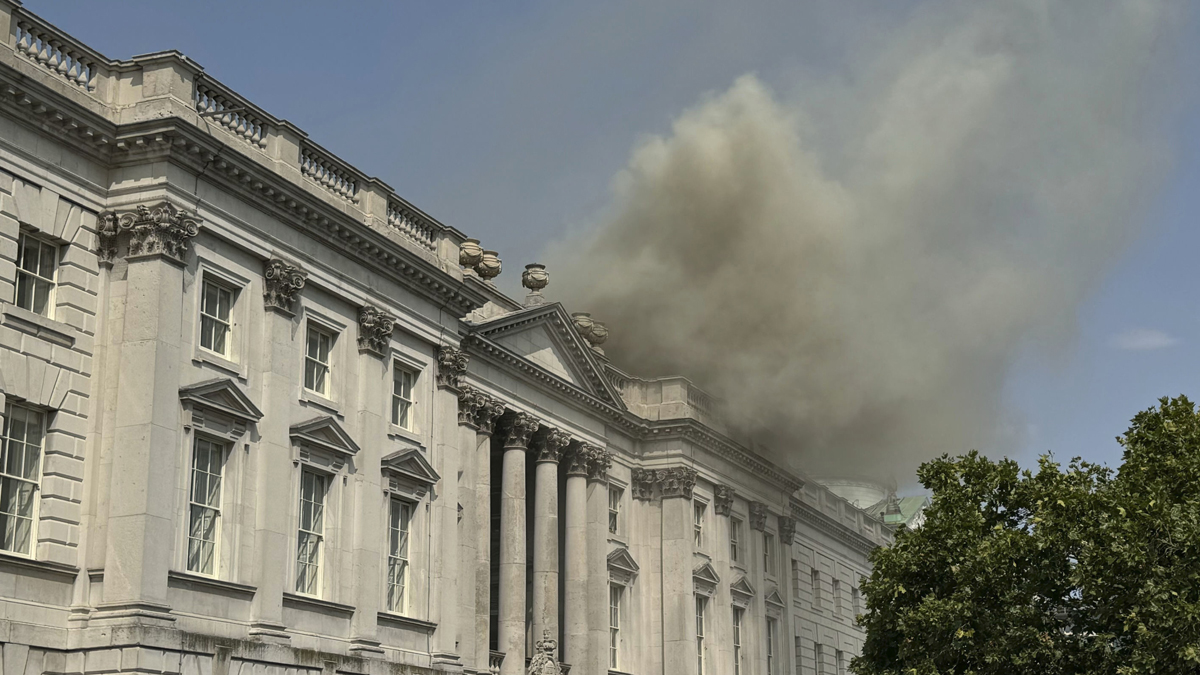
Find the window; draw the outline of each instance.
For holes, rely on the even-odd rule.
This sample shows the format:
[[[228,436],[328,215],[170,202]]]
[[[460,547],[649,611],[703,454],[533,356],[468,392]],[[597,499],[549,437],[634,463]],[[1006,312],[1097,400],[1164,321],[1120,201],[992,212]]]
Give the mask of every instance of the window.
[[[413,400],[412,393],[415,376],[413,372],[403,367],[396,362],[393,366],[393,377],[391,423],[396,426],[406,429],[411,429]]]
[[[40,315],[50,317],[52,314],[58,253],[58,247],[26,232],[20,232],[18,242],[15,305]]]
[[[764,532],[763,538],[764,544],[763,550],[764,562],[764,573],[770,575],[774,576],[776,572],[775,565],[775,540],[773,534]]]
[[[705,635],[705,611],[707,602],[707,598],[698,595],[696,598],[696,622],[698,675],[704,675],[705,671],[704,645]]]
[[[699,502],[694,502],[694,544],[697,549],[703,548],[703,527],[706,508],[706,504]]]
[[[409,525],[411,510],[410,504],[398,499],[391,499],[389,513],[389,545],[387,575],[387,611],[402,614],[405,610],[408,565]]]
[[[610,625],[609,668],[615,670],[619,666],[620,616],[623,587],[617,584],[610,584]]]
[[[822,604],[821,599],[821,595],[820,576],[818,570],[814,569],[811,572],[812,605],[814,609],[821,609]]]
[[[791,562],[791,577],[793,594],[793,598],[797,600],[801,597],[800,580],[801,580],[800,571],[800,564],[798,560],[792,559]]]
[[[619,526],[619,519],[623,489],[610,486],[608,492],[608,530],[610,534],[617,534]]]
[[[221,512],[220,508],[225,445],[198,436],[194,441],[189,508],[187,571],[210,575],[216,575],[217,545]]]
[[[32,554],[32,548],[37,490],[40,479],[41,454],[45,420],[44,414],[31,409],[9,403],[5,408],[2,444],[0,448],[0,550],[25,555]]]
[[[205,279],[202,285],[200,347],[228,358],[230,356],[231,310],[233,299],[233,291],[209,280]]]
[[[740,544],[742,520],[735,518],[731,518],[730,523],[730,560],[735,563],[740,562]]]
[[[816,643],[814,645],[814,649],[815,671],[817,675],[824,675],[825,669],[823,655],[824,654],[823,645]]]
[[[836,671],[837,675],[845,675],[846,671],[845,656],[842,650],[835,651],[836,667]]]
[[[776,664],[775,653],[777,620],[768,616],[766,619],[766,675],[776,675],[775,662]]]
[[[307,331],[304,383],[305,388],[323,396],[329,397],[330,361],[330,354],[334,338],[331,334],[310,325]]]
[[[311,595],[320,595],[320,582],[319,575],[324,536],[323,519],[324,505],[327,483],[327,477],[305,470],[301,475],[300,513],[299,518],[296,579],[296,592]]]
[[[852,609],[856,618],[861,612],[861,601],[860,592],[857,587],[851,587],[852,601]]]
[[[834,608],[834,614],[837,618],[842,616],[843,608],[841,594],[841,587],[840,580],[834,579],[832,582],[832,592]]]
[[[741,635],[743,614],[744,610],[740,608],[734,607],[732,625],[733,629],[732,633],[733,641],[733,675],[741,675],[741,648],[742,644]]]

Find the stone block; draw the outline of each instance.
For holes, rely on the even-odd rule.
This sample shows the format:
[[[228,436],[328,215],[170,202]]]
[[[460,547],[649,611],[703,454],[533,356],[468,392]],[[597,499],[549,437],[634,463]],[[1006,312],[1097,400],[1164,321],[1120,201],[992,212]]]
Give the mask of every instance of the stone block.
[[[79,536],[78,525],[55,520],[41,518],[39,522],[37,535],[40,542],[56,543],[68,546],[77,546]]]
[[[96,674],[120,672],[121,658],[121,649],[97,649],[86,653],[84,669],[89,675]]]
[[[82,484],[77,480],[60,476],[53,475],[43,476],[42,485],[42,494],[44,499],[50,497],[76,502],[81,501],[82,493]]]
[[[74,456],[47,452],[44,457],[43,476],[59,476],[81,481],[83,479],[84,465],[82,458]]]
[[[40,520],[50,520],[74,524],[78,524],[80,520],[80,504],[57,498],[46,497],[41,500],[39,515]]]

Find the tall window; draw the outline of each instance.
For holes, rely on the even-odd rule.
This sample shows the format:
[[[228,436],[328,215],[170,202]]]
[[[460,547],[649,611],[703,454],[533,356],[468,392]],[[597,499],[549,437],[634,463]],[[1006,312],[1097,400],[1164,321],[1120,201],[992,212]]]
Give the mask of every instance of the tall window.
[[[766,621],[766,671],[767,675],[776,675],[776,666],[775,652],[777,641],[777,620],[767,616]]]
[[[393,366],[393,382],[391,420],[392,424],[405,429],[411,429],[411,422],[413,402],[412,393],[415,376],[413,372],[403,367],[396,362]]]
[[[610,624],[609,669],[618,669],[619,664],[620,616],[623,587],[617,584],[610,584]]]
[[[836,671],[837,675],[845,675],[846,669],[845,657],[844,652],[840,650],[835,650],[836,666]]]
[[[861,598],[859,589],[856,587],[851,587],[852,601],[852,610],[856,618],[861,612]]]
[[[393,498],[390,502],[389,519],[389,537],[387,603],[387,610],[394,613],[404,613],[407,587],[409,523],[411,514],[411,508],[409,503]]]
[[[189,511],[187,570],[208,575],[216,574],[216,554],[221,512],[220,508],[225,445],[198,436],[194,441]]]
[[[820,575],[818,570],[814,569],[811,572],[811,580],[812,600],[813,608],[818,610],[822,608],[821,588]]]
[[[706,509],[706,504],[696,501],[694,504],[694,544],[697,549],[702,548],[704,543],[703,532],[704,520]]]
[[[621,502],[623,496],[623,492],[622,488],[610,486],[608,492],[608,529],[609,533],[614,534],[618,533]]]
[[[733,660],[734,666],[733,671],[734,675],[741,675],[741,652],[742,640],[741,635],[743,614],[744,610],[734,606],[733,611],[732,625],[733,629],[732,633],[733,639]]]
[[[731,518],[730,523],[730,558],[732,562],[740,562],[741,558],[740,542],[741,538],[742,520],[735,518]]]
[[[774,576],[776,574],[775,561],[775,539],[773,534],[764,532],[763,538],[764,544],[763,550],[764,562],[764,573]]]
[[[798,600],[801,596],[800,581],[801,581],[800,570],[800,562],[795,559],[791,559],[791,572],[793,595],[794,599]]]
[[[202,285],[201,312],[201,330],[200,339],[201,347],[226,357],[229,356],[231,326],[230,317],[233,295],[232,291],[220,285],[205,279]]]
[[[58,253],[58,247],[26,232],[20,232],[18,242],[15,305],[40,315],[49,317],[52,313]]]
[[[834,610],[834,615],[837,617],[841,617],[843,612],[843,607],[841,595],[841,585],[840,580],[834,579],[832,582],[832,591]]]
[[[31,554],[37,489],[40,478],[41,457],[45,418],[44,414],[9,402],[5,407],[2,444],[0,448],[0,550],[26,555]]]
[[[818,643],[814,644],[814,649],[815,671],[817,675],[824,675],[825,671],[825,666],[823,657],[824,653],[823,645]]]
[[[310,325],[307,331],[304,384],[305,388],[323,396],[329,396],[330,362],[330,354],[334,337],[326,332]]]
[[[705,671],[705,614],[707,598],[697,595],[696,598],[696,622],[698,675],[704,675]]]
[[[325,476],[308,471],[303,471],[301,477],[301,485],[296,576],[296,592],[315,596],[320,594],[320,567],[323,544],[323,517],[327,480]]]

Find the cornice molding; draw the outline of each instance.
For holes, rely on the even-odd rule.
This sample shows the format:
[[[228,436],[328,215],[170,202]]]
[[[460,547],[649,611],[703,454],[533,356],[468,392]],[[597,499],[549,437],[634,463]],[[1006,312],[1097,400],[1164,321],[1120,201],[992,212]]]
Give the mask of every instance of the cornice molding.
[[[875,541],[841,524],[807,504],[793,500],[790,505],[792,514],[798,521],[803,522],[849,546],[855,550],[866,555],[883,544]]]

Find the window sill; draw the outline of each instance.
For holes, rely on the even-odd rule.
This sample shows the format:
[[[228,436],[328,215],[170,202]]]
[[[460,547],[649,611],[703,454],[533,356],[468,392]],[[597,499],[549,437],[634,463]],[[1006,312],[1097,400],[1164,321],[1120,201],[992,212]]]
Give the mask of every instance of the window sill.
[[[736,561],[730,562],[730,567],[739,571],[745,574],[746,572],[746,568],[744,564],[740,562]]]
[[[228,581],[195,573],[171,570],[168,574],[169,583],[173,582],[179,585],[201,587],[205,590],[216,591],[223,594],[237,596],[248,600],[252,598],[257,590],[255,586]]]
[[[53,575],[64,578],[67,582],[73,581],[79,571],[77,567],[57,562],[43,561],[13,553],[0,551],[0,571],[10,571],[18,574],[30,572]]]
[[[425,446],[424,438],[418,433],[408,429],[389,423],[389,428],[387,434],[389,438],[404,440],[417,446],[423,450]]]
[[[320,409],[326,412],[340,417],[341,415],[338,404],[332,400],[320,394],[307,389],[302,386],[299,400],[303,403]]]
[[[343,615],[348,618],[355,613],[355,607],[310,596],[285,592],[283,595],[284,604],[287,605],[297,606],[306,609],[315,609],[324,613],[332,613]]]
[[[4,315],[4,323],[16,329],[42,339],[51,343],[70,348],[75,344],[78,331],[69,325],[43,316],[9,303],[0,303],[0,310]]]
[[[394,624],[404,628],[413,629],[431,635],[435,632],[438,624],[390,612],[382,611],[378,613],[377,620],[381,623]]]
[[[247,380],[246,375],[241,364],[201,347],[196,347],[193,357],[193,363],[205,363],[235,377],[244,382]]]
[[[607,541],[611,544],[615,544],[628,549],[628,542],[626,537],[616,534],[610,532],[607,537]]]
[[[698,550],[694,550],[693,555],[708,562],[712,562],[712,556],[707,553]]]

